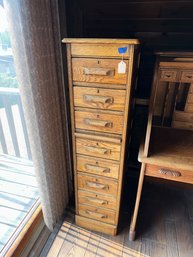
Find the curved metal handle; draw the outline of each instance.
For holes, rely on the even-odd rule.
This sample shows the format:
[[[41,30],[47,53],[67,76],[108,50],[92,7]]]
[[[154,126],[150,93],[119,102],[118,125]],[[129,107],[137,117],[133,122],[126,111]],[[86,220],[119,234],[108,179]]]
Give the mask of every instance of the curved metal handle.
[[[94,198],[87,197],[87,199],[89,202],[96,203],[102,205],[107,205],[108,203],[108,201]]]
[[[103,167],[87,164],[85,164],[85,169],[88,171],[92,171],[102,173],[110,173],[110,168]]]
[[[110,154],[111,152],[111,150],[110,149],[102,148],[91,146],[85,146],[85,149],[90,152],[94,153],[105,154]]]
[[[193,76],[191,75],[187,75],[188,80],[189,79],[193,78]]]
[[[92,102],[105,104],[109,103],[107,104],[112,104],[114,102],[114,98],[112,97],[106,96],[90,95],[86,95],[88,94],[84,95],[83,96],[84,101],[88,102]]]
[[[108,216],[108,215],[94,212],[89,210],[84,211],[89,215],[90,215],[97,218],[107,218]]]
[[[86,185],[89,187],[99,189],[108,189],[108,185],[106,185],[98,183],[87,181],[86,180]]]
[[[181,175],[181,173],[177,171],[173,171],[164,169],[160,169],[158,172],[161,174],[175,177],[180,177]]]
[[[86,118],[85,120],[84,118],[84,123],[87,125],[102,127],[106,127],[111,128],[113,125],[113,123],[108,121],[99,120],[91,119]]]
[[[83,74],[86,75],[94,75],[109,76],[113,76],[115,72],[115,70],[111,68],[110,70],[110,68],[94,67],[84,67],[83,70]]]

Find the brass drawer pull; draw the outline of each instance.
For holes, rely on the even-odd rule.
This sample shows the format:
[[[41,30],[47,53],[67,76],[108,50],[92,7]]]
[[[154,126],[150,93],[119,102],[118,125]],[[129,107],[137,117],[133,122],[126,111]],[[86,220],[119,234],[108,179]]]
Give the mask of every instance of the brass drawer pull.
[[[107,218],[108,216],[104,214],[98,213],[88,210],[84,211],[89,215],[90,215],[94,217],[104,219],[102,218]]]
[[[109,103],[107,104],[112,104],[114,102],[114,98],[112,97],[105,96],[91,95],[86,95],[88,94],[84,95],[83,96],[84,101],[88,102],[92,102],[105,104]]]
[[[91,119],[85,118],[87,119],[84,119],[85,124],[88,125],[102,127],[106,127],[111,128],[113,127],[113,123],[108,121],[99,120]]]
[[[180,177],[181,175],[181,173],[177,171],[173,171],[164,169],[160,169],[158,172],[161,174],[175,177]]]
[[[87,200],[90,202],[99,204],[103,205],[107,205],[108,203],[108,201],[94,198],[87,197]]]
[[[113,76],[115,72],[114,69],[104,68],[102,68],[98,67],[100,68],[84,67],[83,70],[83,74],[86,75],[94,75],[109,76]]]
[[[85,169],[88,171],[92,171],[102,173],[110,173],[110,168],[101,167],[93,165],[87,164],[85,164]]]
[[[98,183],[87,181],[86,180],[86,185],[89,187],[99,189],[108,189],[109,188],[108,185],[106,185]]]
[[[85,149],[90,152],[94,153],[103,154],[111,154],[111,150],[109,149],[96,147],[90,146],[85,146]]]

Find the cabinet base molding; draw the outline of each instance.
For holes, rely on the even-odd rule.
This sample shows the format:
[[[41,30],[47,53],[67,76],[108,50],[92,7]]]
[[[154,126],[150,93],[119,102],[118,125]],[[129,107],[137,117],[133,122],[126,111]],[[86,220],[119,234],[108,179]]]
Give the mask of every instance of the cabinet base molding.
[[[117,226],[104,223],[102,223],[102,222],[87,218],[77,215],[75,217],[76,226],[77,225],[90,230],[95,230],[95,231],[104,233],[110,235],[115,236],[117,233]]]

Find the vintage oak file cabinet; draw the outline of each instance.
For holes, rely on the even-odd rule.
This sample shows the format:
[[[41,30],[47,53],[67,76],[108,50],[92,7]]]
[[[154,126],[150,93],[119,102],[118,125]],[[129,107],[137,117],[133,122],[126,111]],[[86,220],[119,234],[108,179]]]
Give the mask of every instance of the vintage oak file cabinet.
[[[126,136],[128,130],[130,117],[132,89],[136,75],[136,69],[138,65],[138,40],[114,39],[69,39],[62,39],[67,48],[67,50],[69,90],[70,94],[72,134],[74,171],[75,183],[76,207],[76,224],[86,228],[102,232],[113,235],[117,233],[123,173],[123,169],[125,156]],[[118,65],[124,59],[125,68],[118,70]],[[123,56],[119,53],[121,48],[126,51]]]

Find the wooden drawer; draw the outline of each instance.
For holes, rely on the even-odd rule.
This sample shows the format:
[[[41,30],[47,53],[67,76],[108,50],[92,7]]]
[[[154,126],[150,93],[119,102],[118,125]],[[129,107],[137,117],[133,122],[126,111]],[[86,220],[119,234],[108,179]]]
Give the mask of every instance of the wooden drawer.
[[[96,57],[117,57],[121,58],[122,56],[122,55],[118,53],[118,48],[121,47],[127,47],[127,51],[124,55],[124,58],[128,58],[129,56],[129,46],[124,44],[80,44],[72,44],[71,47],[71,53],[73,57],[79,56]]]
[[[172,127],[180,129],[189,130],[193,130],[193,121],[192,123],[190,122],[177,121],[173,121],[172,126]]]
[[[72,58],[72,65],[73,81],[84,82],[100,83],[121,84],[126,84],[127,74],[127,68],[125,74],[119,74],[118,71],[118,64],[121,60],[111,59],[102,59],[76,58]],[[126,63],[128,67],[128,63],[126,62]]]
[[[193,82],[193,71],[182,71],[181,76],[181,81],[184,82]]]
[[[193,95],[193,84],[191,84],[189,91],[189,93],[192,93]]]
[[[164,71],[164,69],[159,72],[161,72],[160,76],[160,80],[163,81],[176,81],[177,79],[177,71],[175,70],[169,70],[165,69]]]
[[[87,190],[95,193],[99,193],[111,195],[111,196],[116,197],[117,191],[117,182],[106,178],[102,178],[97,176],[92,176],[84,174],[78,173],[77,172],[78,185],[78,189]]]
[[[188,112],[192,113],[193,111],[193,104],[186,104],[185,111]]]
[[[89,174],[94,174],[102,176],[109,177],[113,178],[118,179],[119,169],[119,164],[114,162],[110,162],[106,160],[105,161],[100,159],[84,157],[79,155],[77,155],[77,171],[91,173]]]
[[[118,134],[122,134],[124,120],[124,116],[120,114],[121,115],[103,113],[101,112],[81,111],[75,111],[75,128],[78,129],[88,130],[102,132],[106,132]]]
[[[82,87],[78,87],[78,86],[73,88],[74,92],[74,105],[77,107],[84,107],[102,109],[107,110],[124,111],[125,103],[125,90],[118,90],[108,89],[98,88]]]
[[[187,122],[193,122],[193,113],[189,113],[181,111],[175,111],[174,114],[174,118],[172,118],[176,121]]]
[[[78,191],[78,203],[80,204],[84,204],[91,205],[96,207],[100,207],[109,209],[116,210],[116,198],[105,194],[100,194],[87,191],[79,190]]]
[[[98,141],[100,140],[94,140],[79,138],[77,136],[76,141],[76,153],[86,155],[95,157],[99,157],[112,160],[116,160],[119,161],[120,159],[120,155],[121,145],[108,142]]]
[[[193,94],[188,94],[188,98],[187,101],[188,103],[192,103],[193,105]]]
[[[163,167],[155,165],[147,164],[146,166],[145,175],[155,177],[171,180],[181,182],[193,184],[193,172],[181,170],[175,170],[165,167]]]
[[[94,207],[93,206],[85,205],[80,205],[79,203],[78,210],[79,215],[90,218],[92,219],[101,221],[106,223],[115,224],[115,221],[116,213],[113,211],[108,210]]]

